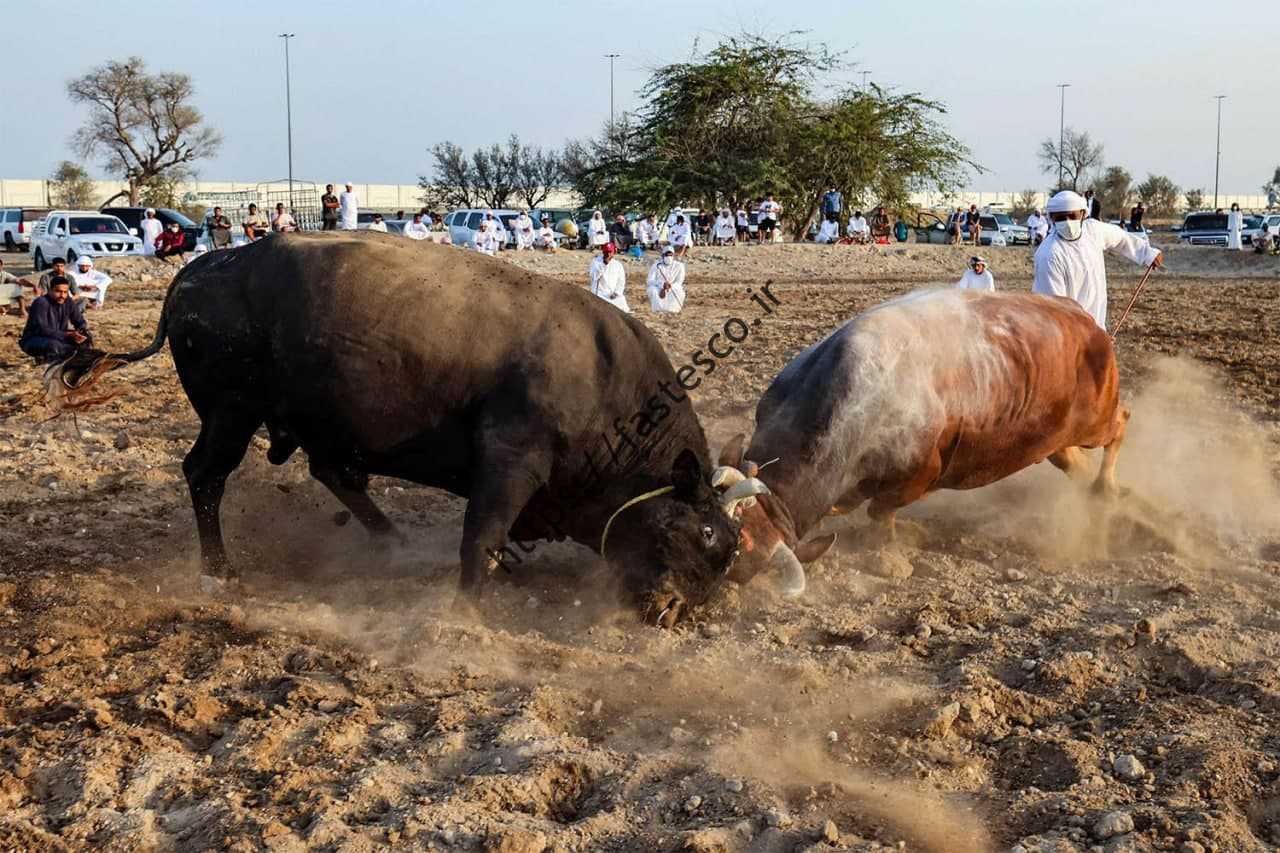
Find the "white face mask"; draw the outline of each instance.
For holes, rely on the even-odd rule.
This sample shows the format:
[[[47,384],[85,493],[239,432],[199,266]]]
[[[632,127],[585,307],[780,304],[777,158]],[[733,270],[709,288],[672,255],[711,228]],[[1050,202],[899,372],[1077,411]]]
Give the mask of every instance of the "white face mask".
[[[1054,222],[1055,231],[1060,238],[1069,241],[1073,241],[1077,240],[1081,237],[1083,228],[1083,221],[1078,219],[1069,219]]]

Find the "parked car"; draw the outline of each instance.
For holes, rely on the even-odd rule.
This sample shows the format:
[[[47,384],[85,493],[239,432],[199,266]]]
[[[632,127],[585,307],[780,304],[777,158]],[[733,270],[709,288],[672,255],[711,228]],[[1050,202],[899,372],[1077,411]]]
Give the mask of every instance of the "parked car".
[[[1227,246],[1229,237],[1227,226],[1228,217],[1226,213],[1199,212],[1189,214],[1185,217],[1179,233],[1180,240],[1189,245]]]
[[[156,217],[166,229],[174,221],[180,225],[185,238],[183,246],[183,251],[193,251],[200,241],[202,228],[179,211],[168,208],[155,208]],[[134,236],[142,237],[141,223],[148,208],[144,206],[135,206],[131,207],[103,207],[100,212],[117,217],[124,222]]]
[[[915,242],[919,243],[940,244],[946,244],[949,240],[946,221],[937,215],[929,212],[919,212],[916,216],[916,220],[912,229],[915,235]]]
[[[979,240],[981,245],[991,245],[993,239],[997,233],[1003,236],[1006,245],[1029,245],[1031,241],[1029,229],[1022,225],[1018,225],[1007,213],[1002,212],[980,213],[979,222],[981,230]]]
[[[510,209],[459,209],[446,214],[444,222],[449,231],[453,244],[462,247],[473,247],[474,237],[487,213],[492,212],[500,224],[499,237],[501,245],[505,246],[512,242],[510,222],[519,215],[519,211]]]
[[[33,229],[30,242],[34,270],[40,271],[48,265],[48,259],[63,257],[70,267],[79,255],[102,256],[137,254],[141,252],[142,240],[130,234],[127,225],[117,217],[94,211],[77,211],[55,210]]]
[[[36,223],[44,219],[50,211],[49,208],[37,207],[10,207],[0,209],[0,240],[3,244],[5,251],[28,251],[32,231]]]
[[[1253,238],[1259,233],[1264,224],[1270,228],[1272,234],[1280,233],[1280,213],[1268,213],[1245,217],[1242,232],[1242,244],[1247,245],[1252,245]]]

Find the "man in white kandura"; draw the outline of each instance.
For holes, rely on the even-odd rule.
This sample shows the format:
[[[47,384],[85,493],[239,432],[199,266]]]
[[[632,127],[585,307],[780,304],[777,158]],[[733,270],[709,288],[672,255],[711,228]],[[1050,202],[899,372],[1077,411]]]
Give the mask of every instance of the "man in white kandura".
[[[992,274],[987,268],[986,259],[981,256],[974,256],[969,259],[968,266],[961,280],[958,281],[956,287],[960,289],[969,289],[990,291],[994,292],[996,288]]]
[[[513,224],[516,250],[532,250],[534,239],[534,223],[527,211],[523,211],[514,219]]]
[[[670,245],[662,250],[661,259],[653,264],[647,277],[647,289],[651,310],[657,313],[679,313],[682,309],[685,299],[685,289],[684,284],[686,272],[685,264],[675,259],[675,251]]]
[[[345,191],[340,194],[339,200],[340,218],[339,227],[344,230],[357,230],[359,200],[353,189],[353,185],[348,181],[345,185]]]
[[[855,210],[849,220],[847,230],[847,235],[854,243],[866,243],[869,239],[870,229],[867,221],[860,210]]]
[[[607,224],[603,218],[602,212],[598,209],[593,211],[592,217],[587,224],[588,245],[592,248],[599,248],[609,242],[608,235]]]
[[[727,245],[734,242],[736,233],[736,223],[733,215],[728,208],[723,208],[714,223],[714,235],[717,245]]]
[[[815,238],[815,243],[824,244],[830,244],[839,241],[839,228],[838,221],[835,214],[827,214],[821,223],[817,234]]]
[[[1228,248],[1235,250],[1243,250],[1242,240],[1243,216],[1238,203],[1232,203],[1227,219],[1228,239]]]
[[[145,211],[144,218],[140,224],[141,237],[143,242],[143,255],[154,256],[156,247],[155,242],[164,229],[163,223],[156,216],[154,208],[149,208]]]
[[[489,220],[484,220],[479,223],[478,229],[473,239],[474,249],[480,253],[490,255],[496,255],[498,248],[498,238],[493,232],[489,230]]]
[[[79,255],[76,260],[76,269],[72,272],[71,277],[74,281],[78,293],[75,299],[83,301],[83,308],[102,308],[104,304],[106,291],[112,280],[110,276],[95,269],[92,257],[88,255]]]
[[[428,239],[430,234],[427,225],[423,222],[421,213],[414,213],[411,222],[404,225],[403,232],[404,236],[411,239],[420,241]]]
[[[615,258],[616,248],[613,243],[605,243],[600,254],[593,259],[589,271],[591,293],[605,300],[626,313],[631,312],[625,296],[625,269],[620,261]]]
[[[1107,282],[1103,252],[1109,250],[1141,265],[1163,266],[1163,254],[1137,235],[1127,233],[1118,226],[1095,219],[1087,219],[1086,200],[1074,191],[1064,190],[1052,196],[1046,208],[1054,229],[1037,250],[1034,257],[1035,274],[1033,288],[1035,293],[1068,297],[1080,303],[1102,329],[1106,329],[1107,307]]]
[[[645,219],[638,224],[636,235],[637,235],[637,240],[644,249],[656,248],[659,238],[659,229],[653,214],[649,214]]]
[[[1041,244],[1047,235],[1049,227],[1049,222],[1047,217],[1041,215],[1038,208],[1031,213],[1026,222],[1026,226],[1028,230],[1030,239],[1032,246],[1037,246]]]

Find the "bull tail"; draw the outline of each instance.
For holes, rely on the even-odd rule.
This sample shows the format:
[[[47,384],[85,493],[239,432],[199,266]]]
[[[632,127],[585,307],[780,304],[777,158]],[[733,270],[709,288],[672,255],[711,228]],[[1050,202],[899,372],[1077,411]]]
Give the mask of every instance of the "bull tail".
[[[181,276],[180,272],[170,283],[165,296],[154,337],[150,344],[140,350],[124,353],[111,353],[108,357],[117,361],[122,365],[137,362],[156,354],[162,348],[167,336],[167,318],[177,284]]]

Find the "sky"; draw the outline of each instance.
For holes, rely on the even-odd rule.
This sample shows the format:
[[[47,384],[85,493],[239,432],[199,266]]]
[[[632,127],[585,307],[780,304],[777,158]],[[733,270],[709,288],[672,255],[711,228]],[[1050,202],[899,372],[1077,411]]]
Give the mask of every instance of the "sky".
[[[411,183],[431,168],[430,145],[449,139],[469,149],[517,134],[525,141],[548,146],[596,133],[609,115],[609,53],[617,53],[613,94],[618,113],[632,107],[652,68],[689,57],[742,30],[777,36],[796,29],[842,53],[849,65],[832,85],[869,79],[886,88],[920,93],[947,104],[944,123],[986,170],[970,178],[968,189],[1003,192],[1048,186],[1035,157],[1041,140],[1059,135],[1059,83],[1066,83],[1066,123],[1104,142],[1106,164],[1124,166],[1140,181],[1148,173],[1166,174],[1181,186],[1214,189],[1216,94],[1222,94],[1221,193],[1257,194],[1280,162],[1280,110],[1275,99],[1274,16],[1259,26],[1258,3],[1127,0],[1046,2],[759,2],[755,0],[602,2],[429,2],[425,0],[276,0],[252,5],[177,0],[148,12],[98,0],[3,0],[4,90],[0,105],[0,178],[46,178],[61,159],[75,159],[67,141],[86,115],[65,96],[65,81],[106,60],[141,55],[151,70],[185,71],[196,84],[196,105],[226,139],[217,156],[197,166],[204,180],[271,180],[287,175],[284,55],[279,33],[295,32],[291,47],[294,177],[318,182]]]

